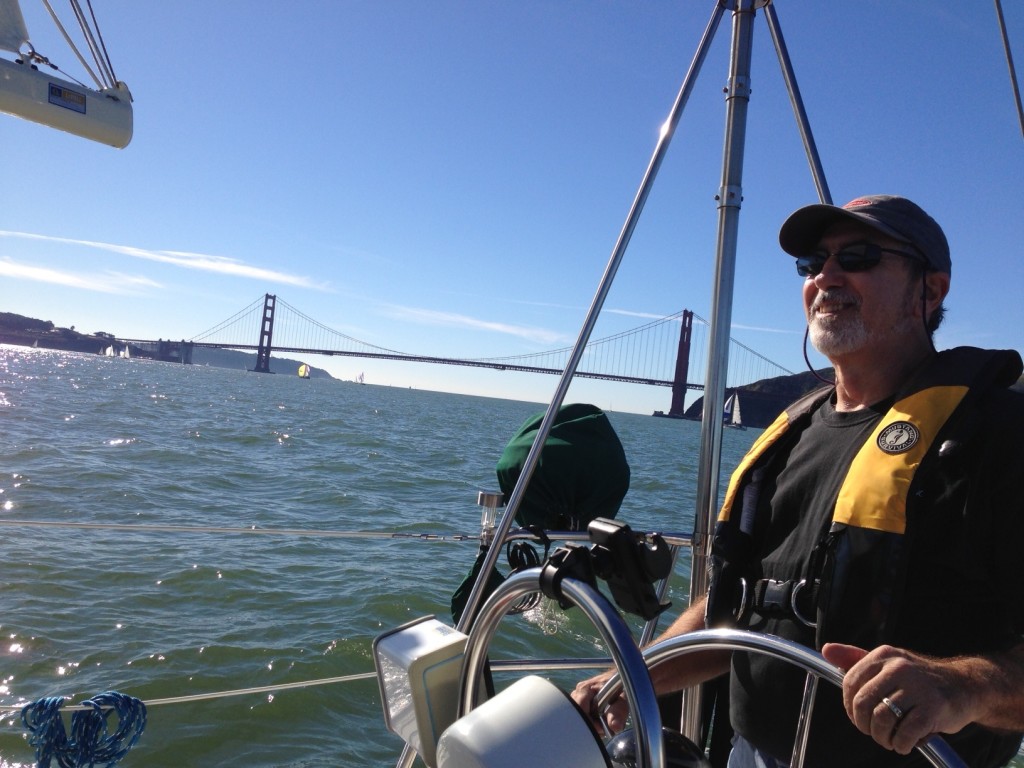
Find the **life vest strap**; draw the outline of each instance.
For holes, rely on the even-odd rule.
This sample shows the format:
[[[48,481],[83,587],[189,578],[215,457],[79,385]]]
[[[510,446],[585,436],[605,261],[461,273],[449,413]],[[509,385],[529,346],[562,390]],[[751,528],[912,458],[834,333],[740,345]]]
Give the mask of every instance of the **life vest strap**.
[[[820,580],[809,581],[805,579],[783,581],[772,579],[761,579],[750,582],[741,577],[740,603],[736,616],[738,620],[750,613],[756,613],[762,616],[790,616],[809,628],[816,628],[816,620],[807,617],[815,615],[816,598],[820,585]]]

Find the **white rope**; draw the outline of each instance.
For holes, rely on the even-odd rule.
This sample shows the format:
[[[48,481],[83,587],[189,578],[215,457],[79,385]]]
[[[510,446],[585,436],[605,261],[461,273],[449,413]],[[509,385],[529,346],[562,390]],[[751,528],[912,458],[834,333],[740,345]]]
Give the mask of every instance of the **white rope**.
[[[92,28],[78,0],[71,0],[71,5],[93,59],[99,71],[106,86],[111,87],[115,86],[113,75],[109,66],[109,61],[104,58]]]
[[[147,707],[212,700],[242,695],[268,693],[284,690],[355,681],[366,679],[376,678],[376,672],[364,673],[305,681],[225,691],[165,698],[144,702]],[[0,712],[19,713],[26,705],[1,705]],[[62,709],[66,711],[72,711],[93,709],[93,707],[78,705],[70,705]]]
[[[97,88],[103,88],[103,83],[90,67],[67,32],[64,26],[59,19],[50,4],[48,0],[42,0],[43,3],[55,24],[63,36],[65,40],[82,65],[96,84]]]
[[[458,542],[478,541],[482,538],[479,534],[382,531],[365,531],[309,529],[265,528],[250,527],[246,528],[207,526],[187,526],[156,524],[89,523],[65,521],[46,521],[0,518],[0,527],[32,527],[110,530],[122,532],[146,533],[157,532],[289,536],[313,536],[325,538],[379,539]],[[553,540],[572,541],[588,541],[588,532],[572,531],[547,531],[548,536]],[[661,531],[659,535],[669,544],[690,547],[692,535],[688,533]],[[527,529],[511,529],[506,540],[527,539],[538,540],[536,534]]]
[[[353,531],[299,529],[244,528],[207,526],[187,526],[150,524],[82,523],[84,522],[0,519],[0,526],[27,527],[43,527],[110,530],[126,532],[214,533],[219,534],[237,534],[283,536],[314,536],[326,538],[358,538],[407,539],[429,541],[468,541],[479,540],[480,536],[457,533],[436,533]]]

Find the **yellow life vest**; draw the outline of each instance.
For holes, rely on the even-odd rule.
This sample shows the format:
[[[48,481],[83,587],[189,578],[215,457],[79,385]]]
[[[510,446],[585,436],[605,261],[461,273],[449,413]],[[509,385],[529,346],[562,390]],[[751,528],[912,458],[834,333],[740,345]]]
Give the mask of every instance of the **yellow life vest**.
[[[967,394],[967,386],[937,386],[922,390],[896,402],[884,416],[855,457],[841,487],[833,517],[833,522],[901,534],[905,531],[907,498],[914,474],[942,427]],[[737,495],[749,471],[789,430],[792,424],[789,412],[784,412],[758,439],[733,473],[718,520],[723,523],[730,519]],[[818,397],[814,404],[819,406],[824,398]]]
[[[708,598],[707,620],[710,626],[732,622],[746,611],[786,613],[810,627],[818,623],[818,637],[822,638],[821,618],[843,613],[851,558],[857,558],[863,575],[864,557],[874,558],[872,585],[856,584],[861,594],[877,585],[872,619],[883,625],[890,606],[897,604],[901,593],[904,561],[908,503],[915,486],[915,476],[928,455],[941,456],[935,441],[966,432],[970,425],[969,403],[995,387],[1008,387],[1020,373],[1020,357],[1014,353],[960,348],[940,353],[912,385],[898,397],[856,453],[843,480],[832,514],[831,541],[821,542],[811,557],[807,578],[790,583],[761,579],[755,585],[745,581],[757,556],[752,533],[754,519],[759,512],[760,473],[773,471],[769,466],[775,456],[798,438],[816,409],[831,395],[831,388],[810,393],[786,410],[760,435],[731,477],[716,525],[711,562],[711,583]]]

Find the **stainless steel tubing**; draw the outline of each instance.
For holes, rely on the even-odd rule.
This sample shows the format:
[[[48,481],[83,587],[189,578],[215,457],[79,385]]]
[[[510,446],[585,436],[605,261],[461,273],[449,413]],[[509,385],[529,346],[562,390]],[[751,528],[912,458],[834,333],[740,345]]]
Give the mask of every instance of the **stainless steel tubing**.
[[[561,581],[562,594],[585,614],[599,631],[610,652],[629,705],[638,738],[638,765],[642,768],[664,768],[665,760],[661,731],[662,725],[657,700],[644,659],[624,622],[610,602],[596,589],[576,579],[566,578]],[[486,660],[487,649],[499,623],[516,601],[540,588],[540,568],[532,568],[513,575],[494,592],[482,608],[467,641],[461,676],[462,686],[457,716],[463,717],[477,705],[476,696]]]
[[[820,203],[832,204],[832,199],[798,86],[796,78],[773,4],[768,2],[764,10],[770,34],[772,38],[796,120]]]
[[[489,549],[480,570],[482,576],[488,573],[497,561],[503,543],[540,457],[540,453],[571,383],[604,303],[662,163],[681,115],[695,85],[697,75],[710,47],[723,10],[717,4],[687,74],[664,124],[650,161],[612,252],[572,352],[540,425],[534,442],[524,461],[521,473],[509,498],[503,516],[494,534],[497,545]],[[471,590],[463,615],[457,627],[460,631],[467,632],[482,598],[486,578],[479,578]],[[399,768],[410,765],[404,759],[399,762]]]
[[[650,647],[643,653],[648,667],[652,670],[669,661],[692,652],[709,651],[747,651],[768,655],[801,668],[811,677],[825,680],[841,688],[843,677],[842,671],[827,662],[818,652],[796,643],[770,635],[730,629],[696,631],[668,639]],[[934,735],[917,748],[935,768],[968,768],[955,751],[940,737]],[[605,707],[623,689],[617,678],[611,678],[595,700],[599,707]],[[802,768],[804,756],[801,750],[797,755],[802,737],[798,732],[796,748],[790,768]],[[807,721],[804,727],[809,727],[812,705],[805,702],[802,711]],[[805,697],[814,690],[813,685],[805,689]]]
[[[724,391],[727,383],[728,361],[740,209],[742,201],[742,175],[745,144],[747,111],[750,95],[750,77],[755,0],[736,0],[733,4],[730,67],[726,101],[727,106],[721,182],[717,197],[718,207],[718,228],[710,329],[711,336],[704,393],[691,577],[690,602],[694,603],[707,593],[707,562],[710,551],[709,531],[717,512],[723,426]],[[682,732],[694,742],[699,742],[701,695],[699,687],[684,692]]]

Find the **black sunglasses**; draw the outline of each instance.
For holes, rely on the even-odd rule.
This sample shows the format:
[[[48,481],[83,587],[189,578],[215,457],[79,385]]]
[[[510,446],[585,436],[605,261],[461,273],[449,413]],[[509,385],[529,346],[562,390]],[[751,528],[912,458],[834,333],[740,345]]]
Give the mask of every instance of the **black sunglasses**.
[[[852,273],[868,271],[880,263],[883,253],[890,253],[923,262],[923,257],[916,253],[883,247],[873,243],[863,242],[844,246],[840,251],[830,254],[824,250],[819,250],[805,256],[796,257],[796,270],[801,277],[813,277],[819,275],[829,257],[834,257],[843,271]]]

